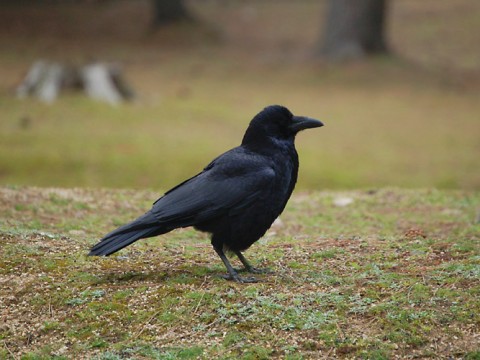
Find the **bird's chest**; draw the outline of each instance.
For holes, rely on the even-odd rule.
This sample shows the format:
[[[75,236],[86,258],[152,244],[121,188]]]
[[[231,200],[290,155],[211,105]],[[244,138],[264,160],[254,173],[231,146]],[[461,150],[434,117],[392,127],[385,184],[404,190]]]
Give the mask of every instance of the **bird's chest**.
[[[244,224],[248,224],[253,232],[263,234],[270,226],[273,222],[282,212],[291,194],[297,178],[298,166],[298,161],[296,157],[292,156],[283,156],[273,159],[271,166],[275,173],[275,177],[269,185],[267,190],[263,192],[251,205],[248,211],[244,212],[242,216],[244,219]]]
[[[274,160],[272,166],[276,175],[272,190],[273,194],[278,194],[278,201],[284,205],[290,196],[297,180],[298,170],[298,156],[295,149],[289,149],[289,151],[279,152]]]

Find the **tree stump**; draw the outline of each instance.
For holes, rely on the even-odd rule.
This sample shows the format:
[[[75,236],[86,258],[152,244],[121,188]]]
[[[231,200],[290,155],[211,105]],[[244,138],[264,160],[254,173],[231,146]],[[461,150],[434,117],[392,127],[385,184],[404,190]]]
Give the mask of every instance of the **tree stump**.
[[[111,104],[117,104],[123,101],[132,99],[134,94],[131,88],[127,83],[124,78],[120,67],[114,64],[96,62],[80,67],[73,67],[53,62],[41,61],[37,61],[31,67],[22,83],[17,87],[16,91],[17,97],[22,98],[29,96],[33,96],[44,102],[51,103],[56,100],[62,91],[71,89],[83,91],[90,97],[97,100],[107,102]]]

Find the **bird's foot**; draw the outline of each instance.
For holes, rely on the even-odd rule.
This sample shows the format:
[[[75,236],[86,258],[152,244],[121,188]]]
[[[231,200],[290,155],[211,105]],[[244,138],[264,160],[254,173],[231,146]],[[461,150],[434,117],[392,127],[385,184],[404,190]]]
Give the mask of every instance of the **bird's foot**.
[[[267,268],[257,268],[250,266],[251,267],[246,267],[238,271],[243,272],[247,272],[255,274],[270,274],[274,272],[271,269]]]
[[[259,280],[253,277],[241,277],[237,274],[233,275],[227,274],[225,275],[220,275],[222,278],[240,283],[254,283],[259,282]]]
[[[249,269],[247,269],[248,272],[258,274],[270,274],[274,272],[271,269],[267,268],[258,268],[252,267]]]

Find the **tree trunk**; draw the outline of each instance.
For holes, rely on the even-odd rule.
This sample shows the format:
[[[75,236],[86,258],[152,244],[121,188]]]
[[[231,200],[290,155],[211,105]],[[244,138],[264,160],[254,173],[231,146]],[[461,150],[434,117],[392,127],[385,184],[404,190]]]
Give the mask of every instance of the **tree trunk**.
[[[153,0],[153,27],[158,27],[172,23],[183,21],[189,21],[193,19],[187,10],[182,0]]]
[[[373,54],[385,53],[388,51],[385,40],[385,21],[387,6],[387,0],[329,0],[325,33],[321,42],[319,50],[319,55],[335,60],[351,59],[360,58]]]

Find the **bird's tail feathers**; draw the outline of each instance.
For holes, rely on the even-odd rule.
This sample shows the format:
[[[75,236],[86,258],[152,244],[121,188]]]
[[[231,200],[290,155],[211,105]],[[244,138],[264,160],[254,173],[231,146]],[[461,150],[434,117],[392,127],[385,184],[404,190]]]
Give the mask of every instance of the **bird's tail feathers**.
[[[99,243],[92,247],[90,253],[87,255],[106,256],[111,255],[134,242],[142,238],[146,238],[158,235],[166,232],[169,230],[164,230],[159,222],[151,213],[148,212],[130,223],[123,226],[111,232],[102,238]]]

